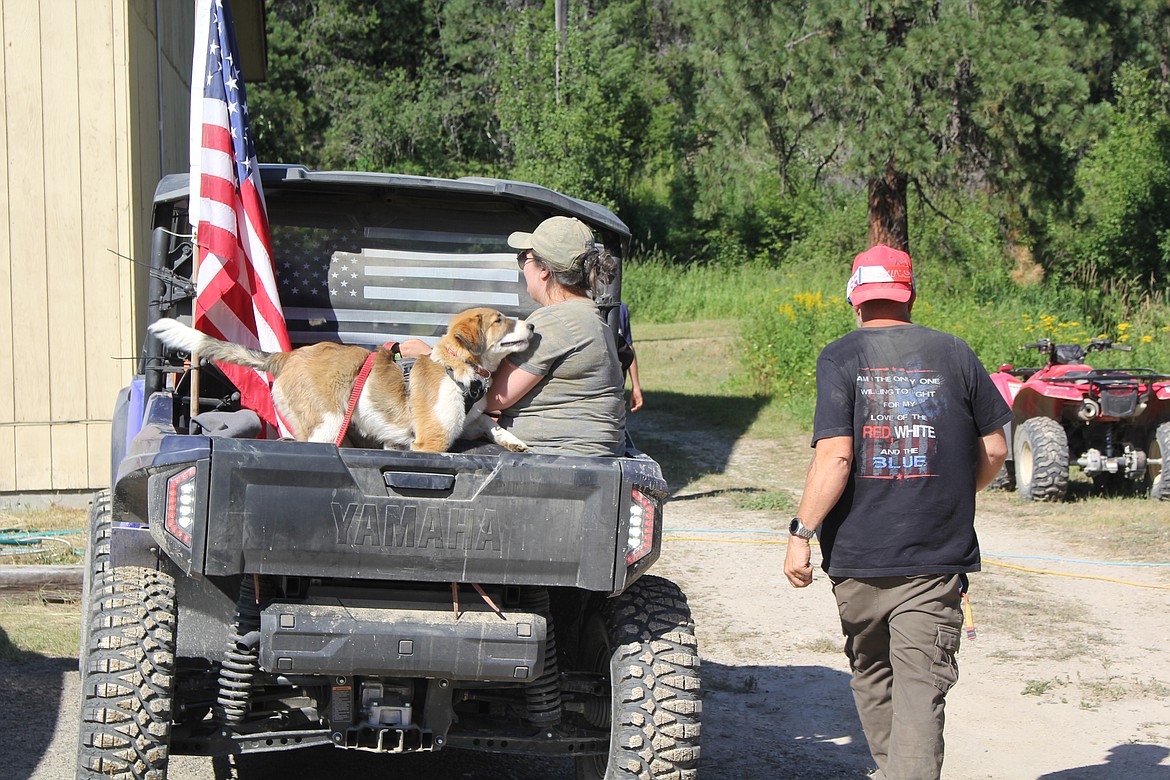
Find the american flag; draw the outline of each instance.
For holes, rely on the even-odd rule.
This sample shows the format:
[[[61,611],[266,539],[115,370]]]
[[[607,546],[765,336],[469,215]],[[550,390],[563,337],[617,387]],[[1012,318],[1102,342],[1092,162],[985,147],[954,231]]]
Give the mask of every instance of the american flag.
[[[192,75],[190,166],[190,221],[195,230],[199,260],[194,324],[197,329],[219,339],[266,351],[288,351],[290,344],[277,288],[266,210],[248,118],[243,80],[238,65],[239,56],[230,12],[224,0],[198,0]],[[272,430],[288,436],[273,407],[270,376],[250,369],[221,364],[221,368],[240,390],[242,405],[256,411]]]
[[[271,233],[278,256],[279,283],[290,338],[294,344],[330,341],[368,346],[414,337],[433,344],[444,331],[452,314],[474,306],[491,306],[510,316],[526,317],[533,309],[515,260],[515,251],[506,245],[506,235],[403,228],[350,227],[306,227],[274,224]],[[347,209],[347,204],[323,204],[323,209]],[[347,221],[353,221],[352,212],[346,212]]]

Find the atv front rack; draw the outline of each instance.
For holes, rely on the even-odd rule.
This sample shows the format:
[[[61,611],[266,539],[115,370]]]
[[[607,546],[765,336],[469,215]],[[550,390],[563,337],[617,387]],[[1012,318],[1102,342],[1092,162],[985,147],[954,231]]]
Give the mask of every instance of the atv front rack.
[[[1149,368],[1112,368],[1110,369],[1098,369],[1082,372],[1069,372],[1058,376],[1040,377],[1041,381],[1052,383],[1074,382],[1078,383],[1089,382],[1103,386],[1122,383],[1131,384],[1143,384],[1150,385],[1161,381],[1170,380],[1170,375],[1160,374]],[[1029,370],[1032,374],[1038,369]]]

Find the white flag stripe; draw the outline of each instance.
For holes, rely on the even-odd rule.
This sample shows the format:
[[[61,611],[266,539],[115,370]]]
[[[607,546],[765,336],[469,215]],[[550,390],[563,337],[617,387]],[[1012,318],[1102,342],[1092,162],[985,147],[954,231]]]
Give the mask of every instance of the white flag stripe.
[[[236,211],[232,206],[221,201],[205,198],[201,204],[201,223],[209,224],[237,236]]]
[[[365,273],[367,277],[435,278],[484,281],[517,282],[519,278],[519,271],[514,266],[511,270],[503,269],[448,268],[422,267],[366,266]]]
[[[383,324],[388,320],[401,323],[427,325],[445,325],[453,314],[448,313],[415,312],[372,310],[312,308],[297,307],[288,307],[284,310],[287,320],[302,320],[313,324],[319,321],[323,323],[350,322],[367,322],[375,324]]]
[[[219,258],[213,254],[208,253],[202,262],[199,264],[196,283],[198,289],[204,289],[222,269],[222,264]]]
[[[361,257],[376,259],[387,259],[411,262],[500,263],[515,265],[517,253],[456,253],[442,254],[431,252],[379,249],[366,248],[359,253],[338,252],[333,255],[335,259],[343,261],[348,257],[356,258]]]
[[[240,320],[236,312],[220,299],[213,304],[211,308],[207,310],[206,318],[218,332],[223,334],[224,338],[230,342],[251,348],[255,348],[259,346],[249,327]]]
[[[516,306],[519,302],[518,294],[479,291],[439,290],[430,290],[419,288],[400,288],[365,286],[364,291],[365,298],[376,300],[427,301],[450,303],[465,303],[481,305],[493,305]]]
[[[468,245],[479,245],[483,246],[504,243],[499,233],[480,234],[470,233],[462,233],[454,234],[447,231],[441,231],[405,228],[387,228],[370,226],[365,228],[364,233],[367,237],[392,241],[406,240],[418,242],[444,244],[458,243]],[[515,251],[507,255],[514,258]],[[507,254],[509,250],[501,250]]]
[[[274,273],[274,265],[267,246],[261,236],[259,227],[253,223],[251,216],[241,207],[240,212],[242,221],[247,227],[247,245],[244,249],[250,258],[253,271],[263,288],[269,300],[277,312],[281,311],[279,292]],[[277,346],[275,341],[272,346]]]
[[[234,186],[235,166],[231,154],[223,150],[204,148],[201,157],[202,174],[223,180]]]
[[[190,122],[189,137],[189,165],[190,171],[189,190],[190,194],[188,210],[190,223],[193,228],[200,222],[200,188],[203,146],[202,141],[202,114],[205,90],[192,86],[189,104],[189,116],[194,119]],[[210,18],[197,7],[196,11],[192,65],[192,81],[199,74],[206,74],[207,62],[207,50],[203,43],[209,40]]]
[[[375,333],[360,331],[342,331],[335,333],[330,332],[326,333],[297,331],[290,330],[289,335],[294,344],[307,344],[325,341],[348,344],[368,346],[372,347],[395,341],[401,342],[412,338],[416,338],[432,346],[437,343],[440,337],[436,336],[418,336],[407,333]]]
[[[202,105],[202,124],[213,124],[225,129],[230,128],[229,115],[226,103],[222,100],[210,97],[204,97]]]
[[[260,348],[266,351],[273,352],[281,351],[280,345],[278,337],[266,320],[259,316],[259,312],[257,312],[257,325]]]

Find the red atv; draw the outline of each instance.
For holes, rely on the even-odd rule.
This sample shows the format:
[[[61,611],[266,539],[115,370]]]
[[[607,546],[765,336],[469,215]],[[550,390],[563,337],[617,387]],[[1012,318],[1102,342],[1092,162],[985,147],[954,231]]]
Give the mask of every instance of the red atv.
[[[1144,368],[1098,369],[1084,363],[1086,354],[1110,349],[1129,351],[1133,348],[1096,337],[1087,344],[1057,344],[1046,338],[1020,348],[1038,350],[1047,357],[1044,367],[1018,369],[1006,363],[990,376],[1013,410],[1013,421],[1006,427],[1010,458],[992,486],[1010,490],[1014,483],[1020,495],[1029,500],[1062,500],[1067,494],[1070,465],[1078,465],[1098,488],[1148,487],[1152,499],[1170,500],[1170,475],[1163,468],[1163,454],[1170,451],[1170,377]]]

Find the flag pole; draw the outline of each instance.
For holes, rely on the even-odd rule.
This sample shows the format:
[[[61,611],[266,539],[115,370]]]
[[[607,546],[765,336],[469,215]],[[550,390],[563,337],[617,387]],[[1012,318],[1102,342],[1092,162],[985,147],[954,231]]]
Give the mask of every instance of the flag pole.
[[[196,9],[194,27],[190,105],[188,207],[188,219],[191,227],[192,245],[192,284],[196,286],[196,296],[192,303],[191,319],[194,327],[198,302],[198,282],[200,259],[198,236],[199,208],[202,161],[202,136],[204,80],[207,68],[207,50],[210,28],[209,10],[205,0],[195,0]],[[188,433],[194,433],[194,419],[199,413],[199,403],[201,384],[200,360],[198,350],[193,350],[190,356],[190,388]]]
[[[200,405],[199,401],[200,395],[201,376],[199,350],[195,349],[191,352],[189,372],[190,376],[190,416],[188,426],[188,433],[195,433],[195,428],[194,418],[200,413]],[[199,266],[197,229],[192,225],[193,259],[193,279],[197,279]],[[194,312],[192,312],[192,319],[194,322]]]

